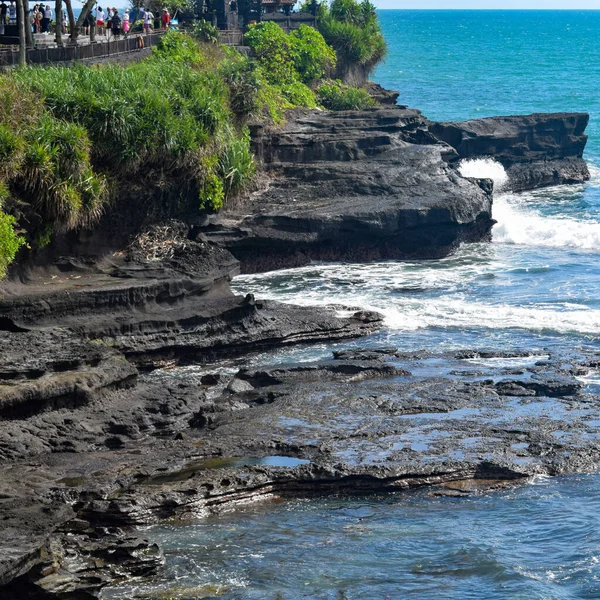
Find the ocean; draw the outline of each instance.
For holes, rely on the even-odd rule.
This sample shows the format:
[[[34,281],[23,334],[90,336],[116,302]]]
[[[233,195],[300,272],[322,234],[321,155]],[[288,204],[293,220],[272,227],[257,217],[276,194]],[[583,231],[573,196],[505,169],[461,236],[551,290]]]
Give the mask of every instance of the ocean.
[[[432,120],[462,120],[487,116],[556,111],[587,111],[591,116],[586,156],[592,175],[591,182],[518,194],[500,192],[495,196],[493,243],[462,246],[453,256],[437,261],[385,262],[374,264],[317,264],[298,269],[236,278],[236,291],[293,303],[358,305],[379,310],[386,318],[384,331],[355,345],[393,345],[405,350],[425,348],[600,348],[600,11],[386,11],[378,13],[390,51],[372,78],[385,87],[400,90],[400,102],[419,109]],[[167,567],[161,585],[195,586],[208,590],[206,597],[249,599],[281,598],[356,599],[566,599],[600,598],[600,476],[593,474],[554,479],[542,478],[519,488],[468,499],[430,498],[422,492],[375,497],[300,500],[251,508],[186,527],[162,526],[147,531],[167,548]],[[261,361],[310,360],[330,355],[332,346],[321,345],[265,354]],[[502,167],[488,160],[462,165],[467,174],[503,179]]]

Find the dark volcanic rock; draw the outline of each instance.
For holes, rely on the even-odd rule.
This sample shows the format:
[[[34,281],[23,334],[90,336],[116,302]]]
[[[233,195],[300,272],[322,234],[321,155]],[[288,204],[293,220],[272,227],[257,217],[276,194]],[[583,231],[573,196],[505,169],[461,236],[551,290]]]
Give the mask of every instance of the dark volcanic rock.
[[[589,171],[582,157],[587,140],[584,132],[589,120],[589,115],[585,113],[555,113],[551,114],[535,114],[524,116],[495,117],[452,123],[430,123],[429,130],[435,137],[451,146],[457,153],[448,155],[452,160],[483,157],[491,157],[499,161],[506,169],[511,187],[515,191],[519,191],[566,183],[579,183],[589,179]]]
[[[117,577],[152,573],[161,561],[159,550],[132,532],[131,527],[171,517],[194,516],[235,504],[275,495],[394,490],[423,485],[440,486],[434,493],[475,493],[539,474],[557,474],[594,470],[600,462],[600,397],[585,392],[575,377],[598,367],[598,355],[545,356],[543,361],[522,352],[484,350],[437,354],[429,352],[401,353],[392,348],[348,350],[349,361],[340,352],[335,360],[241,369],[226,390],[227,376],[219,376],[216,388],[202,385],[202,375],[167,371],[141,376],[135,389],[100,389],[86,403],[67,407],[50,405],[41,413],[11,417],[2,423],[0,443],[4,459],[0,465],[0,557],[0,597],[12,600],[27,598],[86,598]],[[81,346],[81,359],[68,367],[83,370],[92,359],[109,360],[114,351],[99,348],[95,355],[87,341]],[[9,380],[19,384],[34,367],[52,376],[54,365],[37,361]],[[513,366],[493,366],[496,357],[516,360]]]
[[[155,231],[138,239],[124,255],[115,255],[103,269],[33,273],[27,285],[6,281],[0,288],[0,332],[28,332],[60,328],[119,350],[140,365],[152,366],[166,360],[206,360],[218,354],[232,354],[272,345],[361,336],[381,327],[382,317],[374,312],[357,311],[349,317],[339,317],[334,309],[301,307],[232,295],[228,282],[238,270],[238,262],[225,250],[210,244],[193,242],[184,237],[163,238]]]
[[[260,271],[305,264],[311,260],[369,260],[385,258],[438,257],[446,255],[461,242],[486,240],[492,225],[490,187],[484,181],[480,185],[462,177],[445,163],[441,155],[449,148],[431,136],[419,111],[394,107],[342,113],[308,112],[295,117],[280,131],[267,131],[255,126],[253,139],[256,153],[262,158],[269,177],[267,188],[253,195],[248,204],[219,217],[210,219],[198,230],[206,238],[231,251],[241,262],[243,271]]]

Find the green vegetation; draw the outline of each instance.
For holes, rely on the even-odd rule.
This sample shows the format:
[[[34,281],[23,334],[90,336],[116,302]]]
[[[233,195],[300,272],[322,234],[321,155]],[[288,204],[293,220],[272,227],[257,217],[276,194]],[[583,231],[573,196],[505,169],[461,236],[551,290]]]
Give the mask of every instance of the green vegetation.
[[[0,279],[22,245],[35,249],[48,244],[56,234],[95,226],[111,201],[111,211],[135,213],[138,209],[149,217],[188,214],[190,210],[218,210],[252,181],[257,169],[250,149],[249,120],[282,123],[287,108],[323,106],[332,110],[359,109],[373,104],[366,92],[327,79],[336,69],[337,55],[320,32],[305,25],[288,35],[272,21],[251,26],[245,40],[255,53],[252,59],[217,43],[215,27],[202,21],[187,35],[173,30],[164,35],[150,58],[128,65],[22,68],[0,76]],[[352,7],[354,0],[335,0],[323,19],[341,19],[341,6]],[[368,2],[362,2],[356,27],[367,22]]]
[[[319,29],[325,40],[336,52],[338,59],[338,75],[343,77],[357,68],[361,70],[363,75],[368,75],[373,69],[385,56],[387,51],[386,44],[377,19],[376,8],[369,0],[332,0],[331,5],[319,4],[317,16]],[[308,11],[308,3],[302,9]]]
[[[352,110],[360,110],[374,106],[375,102],[365,90],[345,85],[338,81],[326,81],[317,88],[317,95],[322,105],[326,108],[333,111]]]

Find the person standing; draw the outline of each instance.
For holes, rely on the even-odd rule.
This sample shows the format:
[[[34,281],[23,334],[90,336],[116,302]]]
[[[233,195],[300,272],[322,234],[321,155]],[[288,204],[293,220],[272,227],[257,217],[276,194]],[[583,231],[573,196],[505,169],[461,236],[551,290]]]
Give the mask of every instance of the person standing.
[[[96,20],[97,32],[101,34],[99,35],[104,35],[104,20],[105,18],[103,10],[101,6],[98,6],[96,13]]]
[[[106,18],[105,27],[106,35],[110,38],[111,25],[112,19],[112,11],[111,7],[107,7]]]
[[[6,19],[7,19],[8,7],[4,1],[5,0],[2,0],[0,4],[0,35],[4,35],[5,31]]]
[[[163,30],[167,30],[169,27],[171,20],[171,18],[167,8],[164,8],[162,12],[161,22],[162,24],[161,26]]]
[[[121,19],[118,12],[118,10],[115,6],[113,9],[113,14],[111,20],[111,29],[113,37],[117,38],[120,36],[121,28]]]
[[[122,27],[124,35],[127,36],[129,32],[130,26],[130,18],[128,10],[127,9],[124,11]]]
[[[49,32],[50,24],[52,20],[53,14],[50,5],[46,5],[43,12],[42,27],[43,33],[47,35]],[[60,27],[60,24],[56,25]]]
[[[149,11],[145,11],[144,22],[144,31],[147,35],[150,34],[152,26],[152,22],[154,18],[154,16],[152,12],[148,10]]]
[[[11,24],[16,24],[17,20],[17,16],[16,7],[14,0],[10,0],[10,3],[8,9],[8,23]]]

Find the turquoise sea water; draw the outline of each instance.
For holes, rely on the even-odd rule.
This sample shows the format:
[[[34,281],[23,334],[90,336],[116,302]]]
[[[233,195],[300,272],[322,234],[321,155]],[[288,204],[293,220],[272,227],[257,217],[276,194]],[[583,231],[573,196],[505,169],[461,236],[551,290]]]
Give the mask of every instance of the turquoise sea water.
[[[586,185],[564,186],[518,195],[504,192],[495,198],[493,243],[465,246],[446,260],[366,265],[313,265],[300,269],[238,278],[237,290],[296,303],[340,303],[373,307],[386,315],[386,329],[360,344],[393,344],[403,349],[474,347],[562,348],[583,346],[600,347],[600,11],[381,11],[380,15],[390,54],[373,78],[384,86],[401,90],[400,102],[420,109],[432,120],[459,120],[494,115],[552,111],[590,111],[588,154],[593,177]],[[430,498],[423,492],[380,497],[313,499],[251,508],[229,516],[212,517],[191,526],[154,528],[148,532],[167,548],[167,566],[158,587],[211,585],[230,599],[482,599],[565,600],[600,597],[600,476],[593,475],[541,480],[513,490],[468,499]],[[311,360],[331,353],[329,345],[303,348],[260,357],[262,362],[290,359]],[[501,179],[501,170],[489,162],[470,164],[469,169]],[[131,597],[131,590],[110,597]]]

